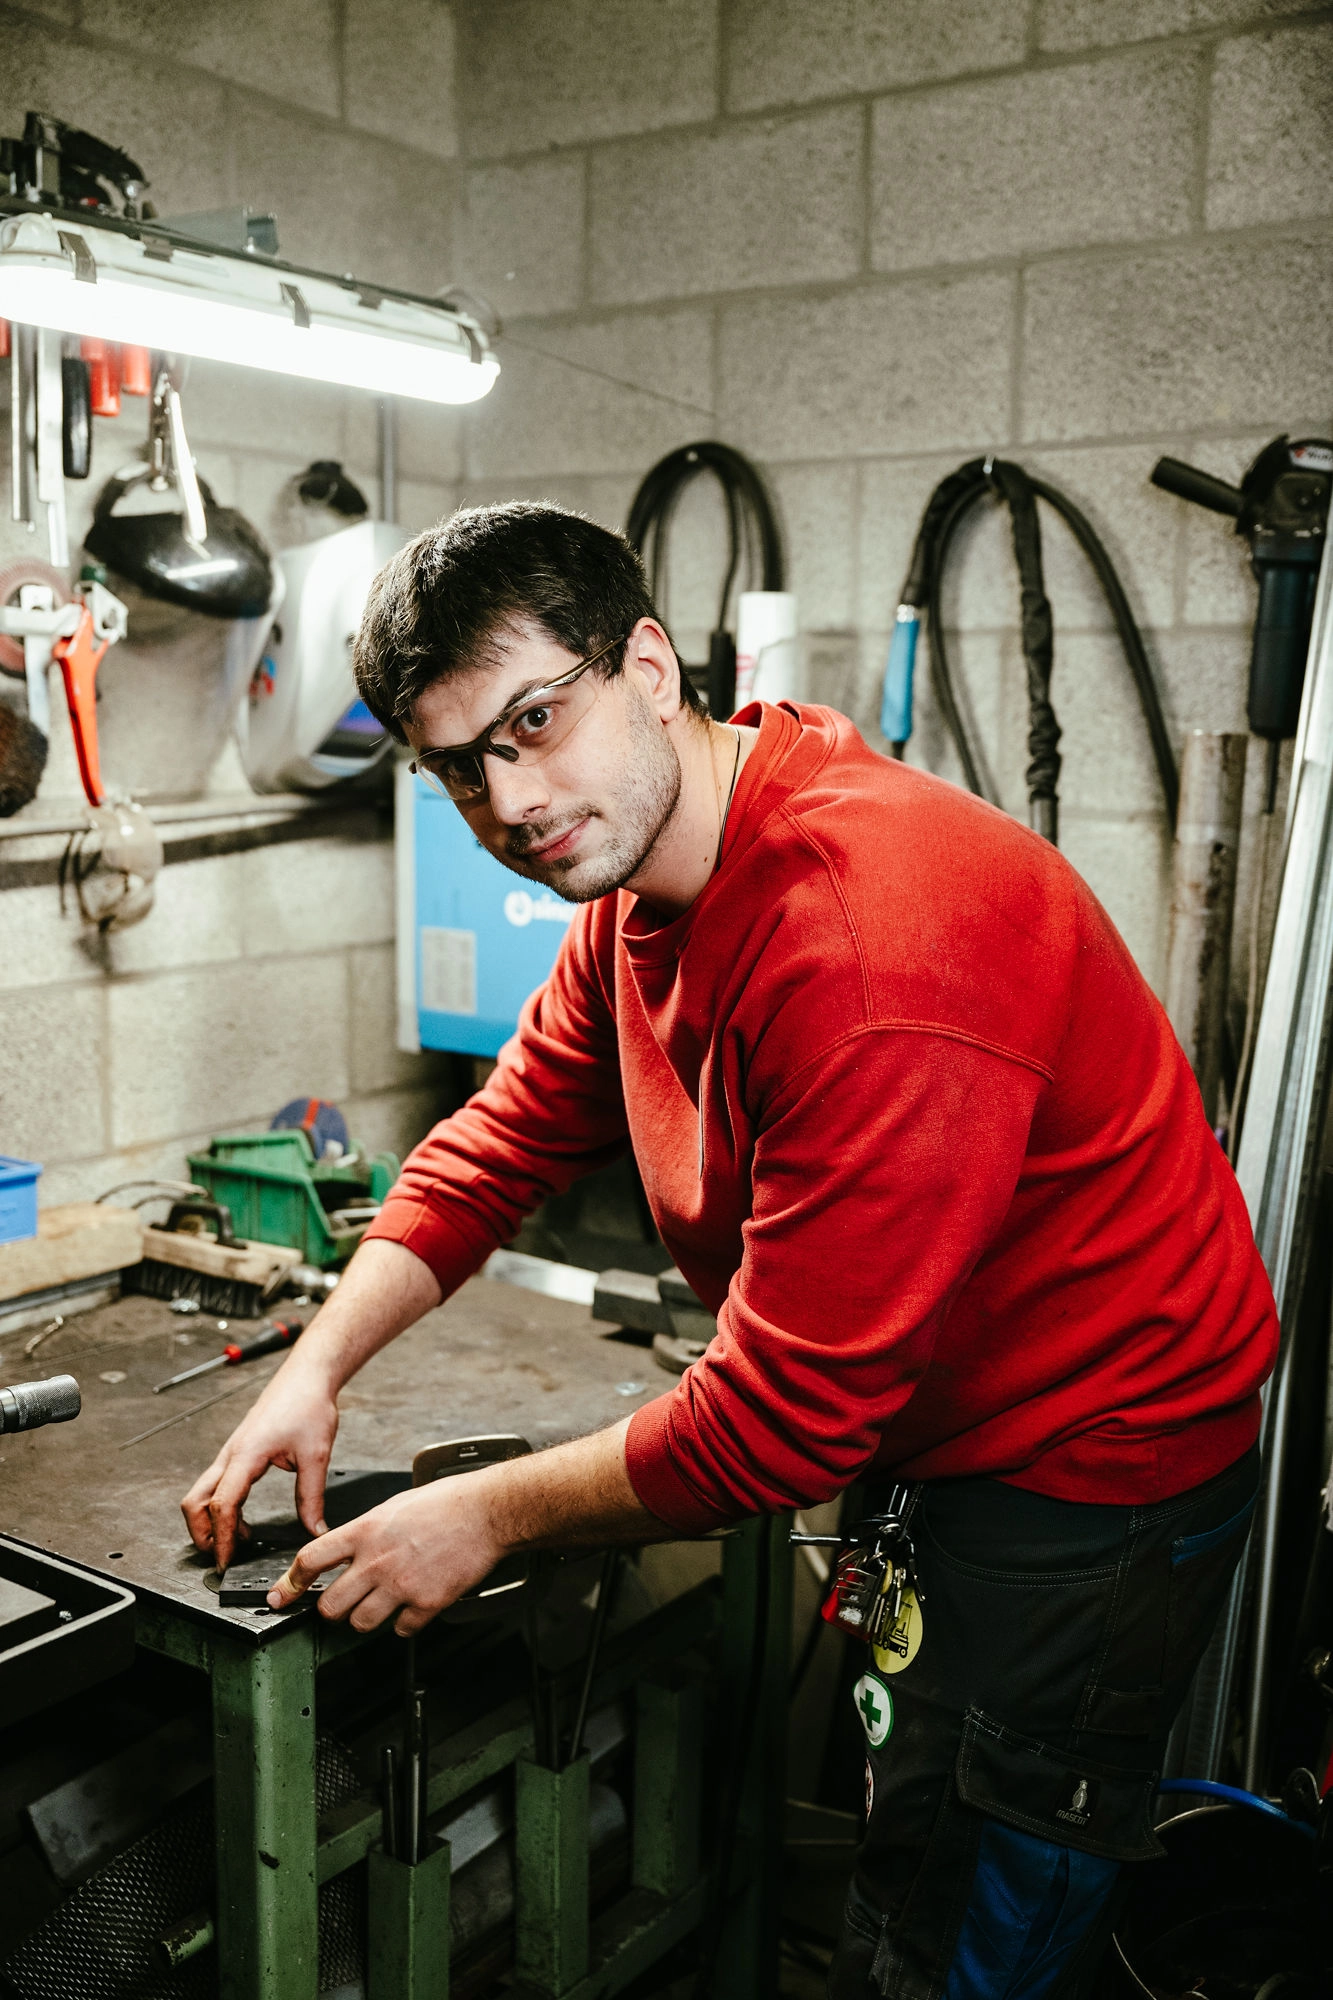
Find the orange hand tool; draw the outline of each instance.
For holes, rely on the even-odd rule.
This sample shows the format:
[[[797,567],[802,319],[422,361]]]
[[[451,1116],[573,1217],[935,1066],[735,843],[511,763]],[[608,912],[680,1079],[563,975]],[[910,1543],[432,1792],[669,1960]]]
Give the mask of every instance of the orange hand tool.
[[[96,710],[96,674],[111,641],[96,638],[92,612],[86,604],[81,607],[78,624],[71,635],[54,640],[51,653],[60,663],[82,784],[90,805],[101,805],[106,797],[101,781]]]

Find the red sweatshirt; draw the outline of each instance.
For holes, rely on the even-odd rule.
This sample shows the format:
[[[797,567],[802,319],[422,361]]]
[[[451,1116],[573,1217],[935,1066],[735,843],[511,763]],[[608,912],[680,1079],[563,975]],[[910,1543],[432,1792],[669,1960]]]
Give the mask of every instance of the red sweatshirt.
[[[719,1323],[705,1356],[631,1420],[627,1466],[638,1497],[663,1522],[692,1533],[745,1513],[823,1501],[873,1463],[920,1479],[987,1473],[1062,1499],[1132,1505],[1172,1496],[1228,1467],[1257,1436],[1258,1392],[1276,1353],[1276,1313],[1238,1186],[1207,1124],[1192,1074],[1161,1009],[1093,894],[1052,846],[956,787],[874,754],[840,714],[787,704],[743,712],[761,731],[734,795],[720,868],[690,909],[667,924],[624,890],[583,907],[486,1087],[415,1149],[370,1235],[406,1243],[451,1291],[548,1195],[633,1144],[665,1248]]]

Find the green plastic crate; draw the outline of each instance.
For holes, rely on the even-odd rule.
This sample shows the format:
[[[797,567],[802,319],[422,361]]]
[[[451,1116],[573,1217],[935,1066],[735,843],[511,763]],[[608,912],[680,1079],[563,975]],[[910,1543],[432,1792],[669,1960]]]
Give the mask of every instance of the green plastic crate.
[[[357,1152],[338,1162],[316,1162],[307,1133],[295,1129],[215,1135],[207,1153],[187,1155],[192,1179],[230,1210],[237,1236],[250,1240],[297,1247],[306,1261],[325,1269],[345,1263],[359,1242],[369,1222],[335,1227],[328,1209],[367,1200],[381,1203],[400,1172],[396,1156],[385,1151],[366,1161]]]

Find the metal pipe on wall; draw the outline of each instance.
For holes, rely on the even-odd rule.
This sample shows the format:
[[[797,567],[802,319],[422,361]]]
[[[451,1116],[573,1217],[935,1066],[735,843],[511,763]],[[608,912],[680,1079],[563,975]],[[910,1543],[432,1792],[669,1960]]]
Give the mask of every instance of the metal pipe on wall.
[[[1196,1075],[1209,1121],[1215,1123],[1220,1079],[1246,755],[1247,736],[1193,730],[1186,736],[1182,761],[1179,811],[1173,849],[1171,915],[1165,995],[1166,1012]]]
[[[393,397],[382,397],[377,404],[378,425],[379,481],[380,520],[389,523],[396,523],[398,518],[398,445],[397,404]]]

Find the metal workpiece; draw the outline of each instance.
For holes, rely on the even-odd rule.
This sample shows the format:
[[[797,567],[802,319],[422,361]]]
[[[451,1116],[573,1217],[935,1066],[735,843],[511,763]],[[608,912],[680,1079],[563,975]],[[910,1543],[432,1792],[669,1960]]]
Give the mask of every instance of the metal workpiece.
[[[1209,1122],[1216,1119],[1222,1062],[1236,875],[1248,737],[1243,735],[1192,730],[1186,735],[1182,760],[1180,800],[1172,854],[1172,895],[1164,1003],[1170,1023],[1196,1074]]]
[[[171,1399],[152,1396],[154,1382],[219,1350],[227,1336],[206,1313],[182,1322],[163,1301],[129,1295],[71,1319],[27,1361],[19,1338],[0,1336],[0,1377],[12,1385],[68,1370],[80,1380],[84,1406],[78,1422],[7,1440],[0,1492],[0,1530],[78,1562],[136,1590],[141,1619],[158,1610],[172,1612],[172,1651],[190,1647],[180,1628],[183,1620],[210,1632],[237,1632],[249,1645],[268,1646],[286,1621],[260,1608],[221,1606],[212,1561],[189,1547],[179,1502],[281,1364],[280,1354],[224,1373],[216,1388],[206,1378],[197,1400],[182,1389]],[[591,1332],[587,1307],[477,1277],[372,1359],[342,1394],[337,1466],[410,1469],[417,1450],[435,1439],[513,1430],[541,1448],[617,1423],[666,1384],[637,1351]],[[255,1529],[293,1518],[293,1476],[272,1470],[257,1486],[245,1511]],[[340,1647],[342,1629],[323,1625],[320,1653]]]

